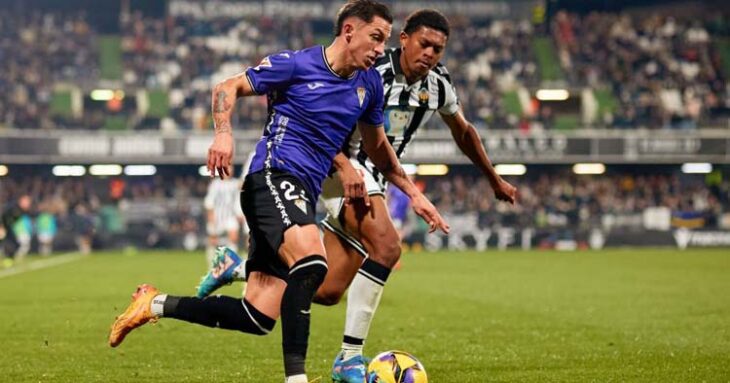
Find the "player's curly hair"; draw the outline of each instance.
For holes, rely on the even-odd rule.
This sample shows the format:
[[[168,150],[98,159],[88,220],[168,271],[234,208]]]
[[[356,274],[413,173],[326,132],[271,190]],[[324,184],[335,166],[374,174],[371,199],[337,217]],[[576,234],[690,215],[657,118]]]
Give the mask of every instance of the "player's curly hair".
[[[341,34],[343,25],[345,20],[350,17],[356,17],[368,23],[372,22],[374,17],[380,17],[392,24],[393,18],[389,8],[385,5],[379,2],[372,0],[351,0],[339,9],[337,16],[334,30],[335,36],[339,36]]]
[[[447,18],[439,11],[432,9],[423,9],[414,12],[407,17],[403,31],[404,32],[409,35],[423,26],[428,27],[443,32],[448,39],[450,32],[450,25]]]

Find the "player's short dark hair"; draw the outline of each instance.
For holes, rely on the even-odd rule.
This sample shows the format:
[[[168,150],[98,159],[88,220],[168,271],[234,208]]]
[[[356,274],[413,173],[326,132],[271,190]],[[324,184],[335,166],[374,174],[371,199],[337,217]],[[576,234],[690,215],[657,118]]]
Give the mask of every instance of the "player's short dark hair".
[[[417,30],[422,26],[434,29],[443,32],[448,39],[450,32],[450,25],[447,18],[439,11],[432,9],[423,9],[414,12],[407,17],[403,31],[409,35]]]
[[[344,21],[345,20],[350,17],[356,17],[368,23],[372,22],[375,16],[380,17],[392,24],[393,20],[393,17],[388,7],[382,3],[372,0],[351,0],[339,9],[337,16],[334,31],[336,36],[340,36]]]

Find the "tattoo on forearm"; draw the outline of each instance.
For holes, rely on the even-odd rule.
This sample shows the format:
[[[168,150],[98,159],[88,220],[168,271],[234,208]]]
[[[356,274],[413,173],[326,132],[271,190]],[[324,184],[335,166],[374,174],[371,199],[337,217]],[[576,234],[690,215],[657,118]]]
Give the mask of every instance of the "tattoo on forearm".
[[[214,125],[215,133],[227,133],[232,132],[232,128],[229,119],[226,117],[219,116],[215,116],[214,119]]]
[[[225,90],[220,90],[214,93],[213,108],[214,129],[216,133],[228,133],[232,131],[230,120],[230,112],[232,107],[232,103],[227,102],[227,94]]]
[[[226,102],[227,95],[225,91],[218,91],[215,96],[214,109],[214,113],[222,113],[227,111],[231,109],[231,104]]]

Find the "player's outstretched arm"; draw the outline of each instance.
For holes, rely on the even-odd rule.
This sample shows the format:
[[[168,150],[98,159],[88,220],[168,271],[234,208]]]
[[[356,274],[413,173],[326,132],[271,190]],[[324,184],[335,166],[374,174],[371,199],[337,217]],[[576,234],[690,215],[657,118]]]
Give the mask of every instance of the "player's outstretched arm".
[[[429,233],[439,229],[445,233],[449,233],[449,226],[441,216],[433,205],[418,189],[412,182],[401,166],[395,152],[387,139],[382,125],[378,126],[369,125],[359,122],[358,127],[361,133],[363,141],[363,148],[373,163],[386,178],[390,182],[403,191],[411,200],[412,206],[415,212],[429,224],[430,228]]]
[[[255,93],[251,88],[245,72],[226,79],[218,83],[213,87],[212,96],[212,112],[214,123],[215,138],[209,149],[207,161],[207,167],[210,173],[211,177],[215,176],[216,170],[221,178],[227,178],[231,176],[234,144],[232,133],[231,116],[236,99],[240,97],[254,95]]]
[[[497,199],[514,204],[516,195],[516,188],[505,180],[495,171],[483,145],[477,129],[469,122],[465,118],[460,111],[452,115],[440,115],[449,128],[455,141],[462,152],[470,159],[473,164],[477,166],[488,179]]]

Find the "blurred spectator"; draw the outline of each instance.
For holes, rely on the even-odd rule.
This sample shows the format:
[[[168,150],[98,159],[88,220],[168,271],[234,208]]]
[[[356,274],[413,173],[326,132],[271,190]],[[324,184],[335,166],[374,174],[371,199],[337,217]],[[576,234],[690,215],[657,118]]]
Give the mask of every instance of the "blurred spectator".
[[[82,203],[75,206],[71,219],[71,222],[77,245],[80,253],[85,255],[91,253],[93,239],[95,231],[94,217],[90,213],[86,205]]]

